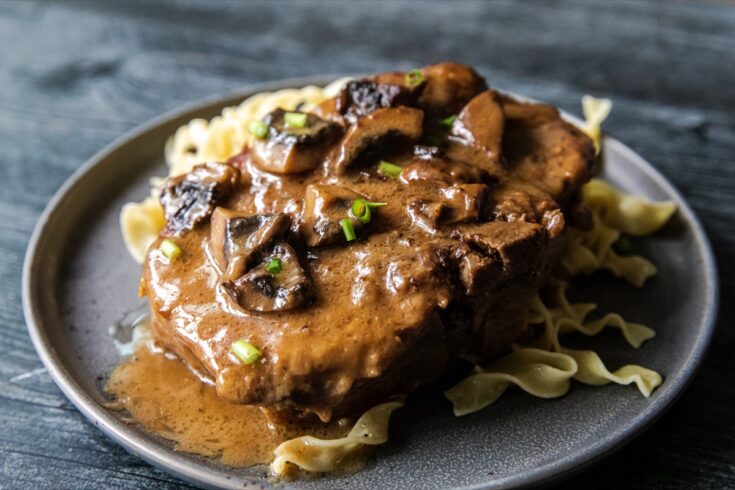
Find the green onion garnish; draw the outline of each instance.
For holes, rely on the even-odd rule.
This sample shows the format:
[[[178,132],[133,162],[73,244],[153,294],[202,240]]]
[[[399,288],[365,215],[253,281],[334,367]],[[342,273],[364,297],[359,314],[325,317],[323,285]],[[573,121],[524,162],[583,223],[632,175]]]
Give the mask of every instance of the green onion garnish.
[[[243,339],[239,339],[231,344],[230,352],[245,364],[248,365],[252,364],[257,361],[262,357],[261,351],[251,343]]]
[[[174,260],[179,257],[182,253],[182,249],[173,240],[166,238],[160,243],[159,248],[164,255],[170,260]]]
[[[399,177],[402,171],[402,167],[385,161],[380,161],[378,168],[378,173],[384,176],[393,177]]]
[[[424,80],[424,76],[420,69],[413,69],[405,74],[404,80],[404,84],[411,88],[420,85]]]
[[[451,128],[451,127],[457,118],[457,115],[453,115],[441,120],[441,125],[447,128]]]
[[[294,128],[305,128],[307,121],[307,113],[290,112],[286,112],[284,116],[284,120],[287,127]]]
[[[254,120],[249,123],[248,129],[251,134],[258,138],[263,138],[267,135],[268,129],[268,125],[261,120]]]
[[[371,212],[369,207],[364,199],[355,199],[352,203],[351,209],[353,214],[360,222],[364,224],[368,224],[371,220]]]
[[[368,224],[371,220],[371,209],[373,208],[385,206],[388,204],[387,203],[379,202],[370,202],[360,198],[353,201],[351,207],[352,214],[363,224]]]
[[[339,221],[342,227],[345,237],[348,242],[352,241],[356,239],[356,235],[354,229],[352,221],[346,218]]]
[[[283,267],[281,259],[277,258],[273,258],[267,263],[266,267],[266,271],[272,274],[277,274],[283,271]]]

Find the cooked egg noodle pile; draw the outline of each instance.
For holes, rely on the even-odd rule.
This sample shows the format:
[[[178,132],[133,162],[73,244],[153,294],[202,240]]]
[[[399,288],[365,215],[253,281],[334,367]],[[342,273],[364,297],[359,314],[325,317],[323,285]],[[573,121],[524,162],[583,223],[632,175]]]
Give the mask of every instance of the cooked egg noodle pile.
[[[594,304],[570,303],[566,296],[566,282],[553,281],[553,303],[545,304],[538,296],[531,306],[529,323],[543,325],[544,334],[531,345],[517,345],[511,353],[485,367],[476,366],[474,373],[446,392],[457,416],[473,413],[495,402],[509,386],[514,385],[533,395],[543,398],[561,397],[569,390],[571,379],[590,385],[634,383],[646,397],[663,381],[658,373],[637,365],[629,365],[610,372],[594,351],[565,349],[560,343],[559,336],[571,332],[592,336],[607,328],[618,328],[627,342],[635,349],[656,334],[649,327],[625,321],[619,314],[609,313],[596,320],[586,321],[586,317],[596,308]],[[583,188],[583,199],[593,212],[593,227],[587,231],[573,230],[560,263],[569,275],[586,274],[604,269],[639,287],[657,272],[655,266],[642,256],[620,256],[611,248],[623,233],[633,236],[647,235],[659,229],[675,211],[674,203],[651,203],[639,197],[624,194],[602,181],[595,179]],[[257,94],[244,100],[239,106],[225,108],[220,115],[211,120],[197,119],[182,127],[166,142],[165,154],[170,176],[183,174],[199,163],[209,161],[225,161],[239,152],[252,138],[247,126],[277,108],[309,110],[322,101],[335,95],[348,79],[339,79],[323,89],[315,86]],[[390,416],[403,403],[393,401],[371,408],[359,418],[348,435],[340,439],[326,440],[305,436],[286,441],[276,448],[270,471],[277,476],[288,476],[297,468],[311,472],[334,472],[363,448],[387,442]],[[126,204],[121,211],[120,224],[126,246],[135,260],[142,264],[147,251],[166,223],[158,199],[162,179],[153,179],[151,195],[142,202]],[[600,125],[610,112],[611,101],[584,96],[583,106],[586,122],[582,127],[593,140],[599,153],[602,140]]]

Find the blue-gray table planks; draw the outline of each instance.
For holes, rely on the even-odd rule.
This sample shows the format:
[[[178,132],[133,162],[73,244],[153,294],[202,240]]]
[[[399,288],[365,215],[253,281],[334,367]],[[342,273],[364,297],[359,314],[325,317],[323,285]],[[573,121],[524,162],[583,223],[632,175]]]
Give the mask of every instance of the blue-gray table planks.
[[[606,129],[651,161],[681,190],[701,217],[714,245],[721,273],[723,302],[714,343],[700,374],[678,404],[649,431],[620,452],[567,483],[602,488],[735,488],[735,385],[730,378],[735,370],[732,296],[735,291],[735,67],[735,7],[732,3],[564,2],[337,2],[261,3],[170,2],[163,4],[122,1],[48,3],[0,1],[0,326],[0,488],[180,488],[180,482],[123,451],[89,423],[64,398],[43,369],[26,333],[20,302],[21,262],[33,225],[49,198],[68,176],[98,149],[138,124],[179,105],[254,82],[312,74],[365,72],[412,67],[449,58],[474,64],[493,85],[547,101],[578,114],[580,96],[587,93],[614,98],[615,108]]]

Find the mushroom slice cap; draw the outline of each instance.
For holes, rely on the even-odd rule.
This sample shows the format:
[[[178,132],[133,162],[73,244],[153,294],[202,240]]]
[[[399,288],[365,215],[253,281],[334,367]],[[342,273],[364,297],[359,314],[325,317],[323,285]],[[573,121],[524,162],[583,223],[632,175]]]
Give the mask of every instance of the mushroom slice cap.
[[[475,146],[485,151],[492,158],[497,160],[501,157],[505,118],[501,97],[499,93],[493,90],[486,90],[475,97],[464,107],[453,124],[451,130],[452,135],[466,144]]]
[[[253,143],[252,159],[256,165],[266,171],[278,174],[288,174],[305,172],[312,169],[318,165],[326,154],[327,146],[332,140],[337,131],[337,125],[311,113],[296,113],[305,117],[304,127],[291,127],[287,121],[287,114],[293,114],[281,109],[277,109],[266,115],[263,121],[268,127],[267,137],[263,139],[256,139]]]
[[[195,166],[190,172],[167,179],[161,191],[160,200],[167,223],[163,233],[167,235],[178,235],[186,231],[193,229],[196,224],[209,218],[216,206],[224,203],[236,186],[241,172],[227,164],[212,162]]]
[[[223,275],[223,279],[228,280],[235,279],[245,273],[248,268],[278,242],[285,238],[292,222],[290,216],[284,213],[279,213],[267,215],[249,215],[223,208],[217,208],[212,215],[210,238],[210,249],[212,258]]]
[[[362,152],[382,140],[389,137],[399,137],[414,141],[420,139],[422,132],[423,114],[421,110],[405,107],[379,109],[358,120],[356,124],[352,125],[340,142],[333,159],[337,173],[344,174],[348,168]]]
[[[445,117],[457,114],[464,105],[479,93],[487,89],[486,81],[473,69],[469,66],[458,63],[447,62],[425,66],[422,70],[427,85],[423,90],[418,100],[418,106],[425,110],[433,117]]]
[[[413,105],[425,86],[425,81],[410,87],[405,84],[405,73],[399,72],[390,72],[366,79],[354,80],[347,83],[335,100],[335,109],[349,122],[354,123],[359,119],[379,109],[384,108]]]
[[[312,285],[301,265],[295,252],[291,246],[285,243],[279,243],[273,249],[258,265],[241,277],[233,281],[224,281],[220,286],[223,292],[233,301],[245,310],[260,312],[288,311],[304,306],[310,302],[312,297]],[[266,267],[272,260],[279,260],[281,265],[279,273],[270,273]]]

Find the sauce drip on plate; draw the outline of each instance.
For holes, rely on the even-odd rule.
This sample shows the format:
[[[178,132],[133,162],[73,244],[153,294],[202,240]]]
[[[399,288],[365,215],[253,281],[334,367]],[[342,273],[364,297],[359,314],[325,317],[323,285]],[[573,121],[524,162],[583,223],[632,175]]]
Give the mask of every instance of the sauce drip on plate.
[[[176,450],[220,459],[227,466],[245,467],[270,463],[273,458],[273,450],[281,443],[291,438],[307,435],[328,439],[343,437],[349,430],[351,425],[344,420],[326,424],[311,421],[286,425],[272,425],[258,407],[231,403],[219,397],[212,385],[206,383],[190,370],[178,359],[152,346],[150,342],[140,342],[132,356],[124,360],[113,370],[104,390],[116,400],[112,407],[126,410],[134,420],[150,431],[174,442]]]

